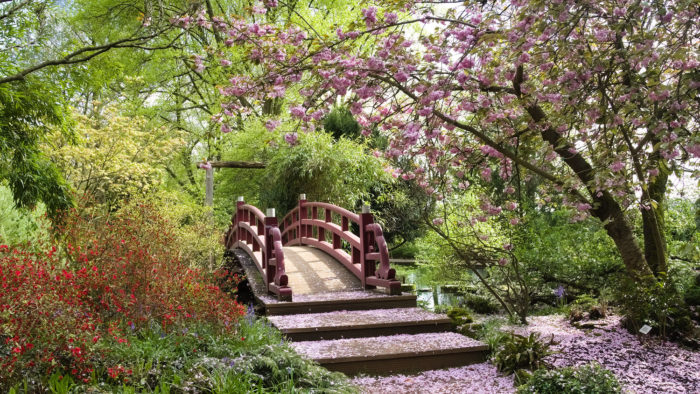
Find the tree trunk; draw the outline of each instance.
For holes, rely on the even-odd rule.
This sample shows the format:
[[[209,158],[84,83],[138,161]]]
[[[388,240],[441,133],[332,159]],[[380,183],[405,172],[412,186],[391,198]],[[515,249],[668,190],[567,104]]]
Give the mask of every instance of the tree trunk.
[[[654,277],[654,273],[651,269],[640,246],[637,242],[632,228],[627,221],[619,204],[607,191],[594,190],[589,186],[593,184],[594,176],[594,170],[580,153],[574,153],[573,146],[565,140],[554,129],[550,127],[541,131],[542,139],[549,143],[555,151],[587,188],[592,198],[593,207],[590,211],[592,215],[601,221],[607,233],[614,241],[630,276],[640,283]],[[540,122],[546,118],[544,111],[537,105],[532,105],[526,108],[534,122]],[[519,91],[519,85],[515,84],[515,89]]]
[[[594,198],[597,207],[591,210],[593,216],[601,220],[607,233],[612,239],[616,245],[625,266],[630,276],[639,282],[643,282],[655,277],[636,239],[632,228],[627,221],[621,208],[617,202],[605,191],[602,196]]]
[[[659,173],[654,180],[648,184],[648,197],[657,204],[647,209],[641,208],[643,231],[645,258],[654,274],[658,276],[659,273],[667,272],[668,266],[668,261],[665,234],[665,219],[664,214],[666,206],[665,198],[669,171],[663,165],[659,168]],[[660,159],[657,154],[655,159]]]

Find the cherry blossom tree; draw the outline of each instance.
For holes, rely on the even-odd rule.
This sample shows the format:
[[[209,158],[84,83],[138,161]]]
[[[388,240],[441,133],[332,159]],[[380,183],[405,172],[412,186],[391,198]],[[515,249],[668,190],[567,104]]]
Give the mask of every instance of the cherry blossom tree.
[[[267,18],[240,17],[199,23],[226,35],[225,45],[202,58],[202,66],[226,64],[228,47],[243,48],[256,67],[232,78],[221,89],[224,125],[230,121],[225,113],[246,113],[243,102],[260,102],[284,95],[289,88],[301,86],[302,101],[289,107],[290,116],[299,120],[300,132],[315,127],[337,100],[346,101],[367,135],[376,127],[391,138],[384,155],[389,158],[412,157],[416,164],[414,171],[394,171],[394,175],[415,180],[439,201],[468,187],[464,174],[478,174],[485,182],[501,178],[506,196],[514,196],[516,175],[542,179],[538,195],[544,203],[557,197],[581,219],[589,215],[599,219],[616,246],[630,275],[640,282],[666,272],[668,261],[663,229],[665,199],[672,175],[697,177],[700,140],[698,131],[700,64],[697,48],[700,41],[700,9],[691,1],[512,1],[501,2],[405,1],[368,3],[358,14],[361,21],[338,27],[334,34],[316,31],[310,24],[276,25],[276,11],[285,4],[275,1],[258,2],[251,12]],[[496,204],[484,195],[482,207],[472,218],[503,218],[518,226],[513,197]],[[641,211],[641,232],[633,226],[629,212]]]

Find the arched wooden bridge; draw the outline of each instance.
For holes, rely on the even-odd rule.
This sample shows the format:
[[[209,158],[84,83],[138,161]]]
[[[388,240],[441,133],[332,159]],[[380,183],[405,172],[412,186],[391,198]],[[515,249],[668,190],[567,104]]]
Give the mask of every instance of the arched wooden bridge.
[[[259,209],[239,199],[236,212],[233,217],[231,226],[226,236],[227,249],[240,248],[250,255],[263,277],[269,292],[275,294],[279,300],[292,301],[295,284],[301,284],[304,278],[290,283],[286,268],[287,263],[297,266],[304,266],[303,250],[290,248],[294,246],[303,246],[309,248],[308,253],[314,253],[310,247],[323,251],[354,275],[365,289],[380,287],[387,289],[389,294],[400,294],[401,283],[395,279],[395,270],[390,267],[388,250],[380,225],[374,222],[372,213],[366,212],[357,214],[332,204],[300,200],[297,206],[286,215],[279,224],[275,216],[267,216]],[[356,234],[350,229],[357,228]]]
[[[468,364],[483,360],[487,345],[453,332],[448,317],[417,308],[415,295],[401,295],[401,284],[389,262],[389,254],[382,230],[367,208],[358,214],[328,203],[310,202],[302,195],[297,205],[279,223],[273,209],[265,213],[239,197],[231,225],[225,236],[225,247],[234,253],[245,270],[256,297],[264,306],[268,319],[290,339],[297,352],[315,360],[327,368],[348,373],[364,372],[377,373],[441,368]]]

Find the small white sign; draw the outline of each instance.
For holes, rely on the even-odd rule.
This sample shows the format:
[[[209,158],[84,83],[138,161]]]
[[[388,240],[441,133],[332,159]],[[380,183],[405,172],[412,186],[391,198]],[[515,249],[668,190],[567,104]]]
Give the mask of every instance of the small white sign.
[[[648,325],[644,325],[640,328],[639,332],[646,335],[647,334],[652,330],[652,327]]]

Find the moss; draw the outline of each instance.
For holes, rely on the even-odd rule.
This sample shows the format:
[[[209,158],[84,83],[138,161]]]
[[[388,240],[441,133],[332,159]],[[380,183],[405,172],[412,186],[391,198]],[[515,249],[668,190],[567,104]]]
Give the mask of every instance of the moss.
[[[473,322],[473,319],[471,315],[471,311],[465,308],[461,307],[453,307],[447,311],[447,316],[451,319],[454,324],[458,326]]]
[[[466,294],[464,300],[464,304],[476,313],[485,314],[492,314],[498,312],[498,307],[488,298],[480,295],[472,294]]]

